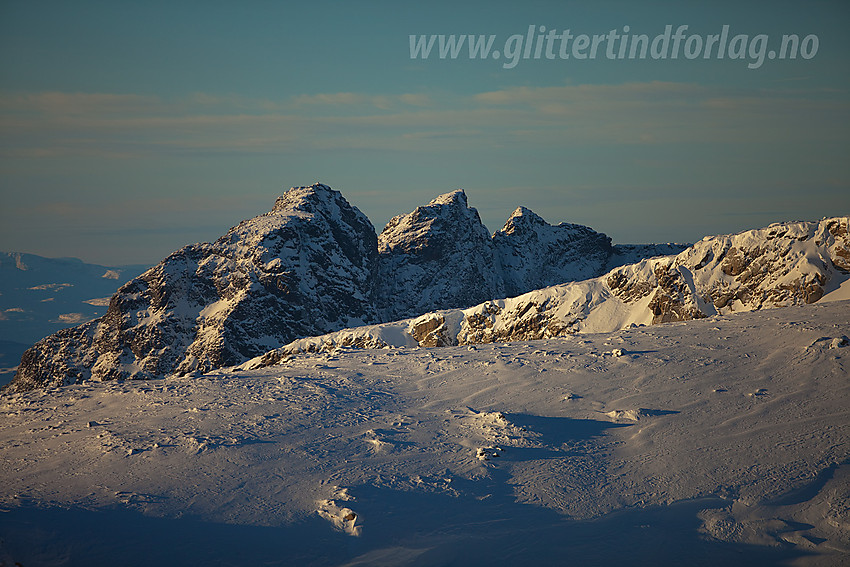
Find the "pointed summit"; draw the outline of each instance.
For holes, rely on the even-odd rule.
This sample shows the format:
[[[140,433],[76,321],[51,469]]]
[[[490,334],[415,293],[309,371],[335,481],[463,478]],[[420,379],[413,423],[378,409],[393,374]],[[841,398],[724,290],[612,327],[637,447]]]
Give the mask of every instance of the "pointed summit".
[[[373,227],[365,216],[329,187],[319,184],[291,189],[279,198],[271,212],[241,222],[213,243],[192,244],[176,251],[148,271],[121,287],[111,299],[107,313],[98,320],[48,336],[26,352],[10,391],[22,391],[38,387],[71,384],[88,379],[101,380],[150,377],[201,372],[238,363],[267,351],[269,346],[346,327],[377,321],[374,305],[374,279],[377,268],[377,242]]]
[[[469,207],[468,206],[467,196],[462,188],[457,190],[440,195],[432,200],[428,205],[459,205],[465,208]]]
[[[280,196],[277,199],[271,212],[290,211],[300,210],[305,211],[309,211],[317,204],[321,202],[327,203],[339,199],[344,199],[340,193],[321,183],[316,183],[309,186],[292,187]]]
[[[594,277],[603,273],[607,262],[612,253],[610,238],[584,226],[567,223],[552,226],[534,212],[524,207],[518,207],[510,216],[502,229],[493,235],[493,240],[503,271],[507,295],[517,295],[550,285]]]
[[[461,188],[454,191],[440,195],[430,201],[427,205],[418,207],[413,211],[405,215],[399,215],[390,220],[382,232],[389,234],[394,230],[407,230],[412,224],[421,223],[427,223],[437,219],[445,219],[441,222],[466,222],[484,227],[476,209],[468,206],[467,196]],[[388,232],[391,226],[397,227]],[[464,221],[459,219],[467,219]]]
[[[530,230],[537,226],[547,226],[546,221],[541,217],[526,207],[518,206],[509,217],[500,232],[504,233],[511,234],[519,230]]]
[[[382,268],[380,296],[385,317],[402,318],[417,315],[430,309],[442,309],[465,306],[500,297],[504,292],[500,271],[490,236],[480,219],[477,210],[468,206],[466,194],[462,189],[438,196],[425,206],[418,207],[410,213],[397,216],[390,220],[377,239]]]

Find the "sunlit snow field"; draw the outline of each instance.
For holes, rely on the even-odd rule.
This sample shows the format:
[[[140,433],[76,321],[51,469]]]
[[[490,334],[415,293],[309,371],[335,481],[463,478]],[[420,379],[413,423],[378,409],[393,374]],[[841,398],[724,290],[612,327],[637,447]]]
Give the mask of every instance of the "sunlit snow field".
[[[0,401],[0,564],[43,565],[606,565],[621,561],[637,565],[838,565],[850,559],[850,382],[847,369],[850,302],[841,301],[549,340],[443,348],[345,349],[329,354],[296,356],[281,364],[259,370],[214,372],[200,377],[87,384],[15,395]]]

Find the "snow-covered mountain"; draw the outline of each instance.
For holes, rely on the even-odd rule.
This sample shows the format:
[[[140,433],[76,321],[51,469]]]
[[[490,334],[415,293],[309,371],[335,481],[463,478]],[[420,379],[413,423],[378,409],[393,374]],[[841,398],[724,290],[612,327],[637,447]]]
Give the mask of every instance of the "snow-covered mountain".
[[[106,314],[98,320],[51,335],[26,352],[10,389],[20,391],[44,385],[61,385],[92,379],[142,378],[199,371],[235,364],[298,337],[319,334],[340,328],[377,321],[372,295],[377,249],[374,229],[368,219],[330,187],[319,184],[291,189],[278,199],[272,211],[241,223],[213,243],[186,246],[124,286],[112,297]]]
[[[426,206],[416,208],[413,212],[392,218],[378,237],[379,252],[381,256],[381,280],[379,296],[386,320],[402,319],[431,310],[473,305],[489,299],[506,296],[498,259],[489,234],[475,209],[468,206],[466,195],[461,189],[435,198]]]
[[[76,258],[48,258],[32,254],[16,252],[0,252],[0,340],[4,340],[30,344],[65,327],[76,325],[104,314],[107,301],[123,283],[140,274],[149,267],[144,265],[106,266],[86,263]]]
[[[381,272],[378,295],[384,320],[396,320],[418,315],[428,311],[471,306],[488,300],[514,296],[553,285],[600,276],[614,267],[651,257],[679,253],[687,246],[673,244],[611,245],[611,238],[582,225],[563,223],[553,226],[525,207],[518,207],[510,216],[502,229],[490,236],[475,208],[469,207],[465,191],[458,190],[438,196],[427,205],[393,218],[378,237]]]
[[[198,372],[238,364],[298,338],[320,335],[349,327],[391,321],[439,309],[464,307],[541,287],[601,274],[610,262],[627,257],[616,253],[608,237],[577,225],[551,226],[529,210],[520,207],[501,230],[491,238],[474,208],[469,207],[464,191],[449,192],[408,214],[393,218],[378,237],[368,219],[334,190],[322,184],[292,188],[279,198],[270,212],[242,222],[215,242],[186,246],[120,289],[112,298],[103,318],[47,337],[25,353],[10,391],[96,380],[149,377]],[[650,245],[640,250],[650,256],[660,250]]]
[[[606,264],[614,253],[610,238],[587,227],[568,223],[561,223],[556,226],[549,225],[539,216],[525,207],[518,207],[509,218],[502,229],[493,235],[493,241],[503,270],[507,298],[533,290],[564,282],[582,280],[598,276],[605,272]]]
[[[584,332],[610,332],[631,326],[697,319],[713,315],[783,306],[814,303],[830,292],[843,299],[850,289],[850,235],[848,229],[850,218],[842,217],[813,222],[789,222],[731,235],[707,237],[675,256],[653,258],[617,268],[601,277],[541,289],[512,298],[485,302],[467,309],[438,311],[396,322],[344,330],[323,336],[300,339],[248,363],[247,367],[271,364],[295,353],[325,351],[340,347],[381,348],[388,346],[444,346],[550,338]]]
[[[0,252],[0,387],[13,378],[24,351],[37,341],[62,329],[81,324],[104,314],[110,298],[121,284],[143,272],[149,265],[106,266],[86,263],[76,258],[50,258],[19,252]]]

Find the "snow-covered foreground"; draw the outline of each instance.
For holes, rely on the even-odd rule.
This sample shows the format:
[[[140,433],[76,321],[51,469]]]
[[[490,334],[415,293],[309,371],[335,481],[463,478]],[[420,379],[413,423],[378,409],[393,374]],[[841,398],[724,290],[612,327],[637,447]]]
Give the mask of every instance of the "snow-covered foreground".
[[[299,355],[280,365],[249,371],[221,371],[194,378],[84,384],[14,395],[0,401],[0,565],[443,565],[837,565],[850,563],[850,345],[850,302],[840,301],[549,340],[427,349],[344,350],[333,354]]]

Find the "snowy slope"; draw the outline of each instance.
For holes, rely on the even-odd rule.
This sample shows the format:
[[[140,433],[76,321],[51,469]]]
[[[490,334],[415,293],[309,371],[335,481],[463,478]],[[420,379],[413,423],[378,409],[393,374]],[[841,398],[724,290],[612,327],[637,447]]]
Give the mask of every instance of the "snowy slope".
[[[137,265],[119,266],[105,266],[86,263],[76,258],[47,258],[31,254],[12,252],[0,252],[0,340],[12,341],[31,344],[42,338],[63,328],[79,324],[103,314],[109,297],[125,282],[143,272],[148,266]]]
[[[0,563],[30,565],[613,565],[843,565],[850,559],[850,387],[847,368],[850,303],[837,301],[537,341],[430,349],[340,350],[335,353],[293,356],[284,364],[251,371],[222,370],[197,377],[82,384],[0,398]]]
[[[846,292],[839,289],[850,273],[850,218],[844,217],[812,222],[790,222],[732,235],[707,237],[675,256],[654,258],[617,268],[602,277],[542,289],[513,298],[486,302],[469,309],[440,311],[393,323],[340,331],[323,336],[301,339],[249,362],[246,367],[271,364],[294,353],[332,350],[341,346],[380,348],[387,346],[445,346],[547,338],[587,332],[610,332],[630,326],[689,320],[713,315],[816,302],[830,292]]]
[[[104,314],[110,297],[122,283],[143,272],[147,265],[105,266],[86,263],[76,258],[49,258],[18,252],[0,252],[0,387],[13,378],[24,351],[37,341],[61,329],[78,325]]]
[[[32,254],[16,252],[0,252],[0,340],[4,340],[31,344],[44,337],[59,330],[92,319],[104,313],[108,299],[120,285],[139,274],[149,267],[141,265],[107,266],[86,263],[76,258],[48,258]]]

